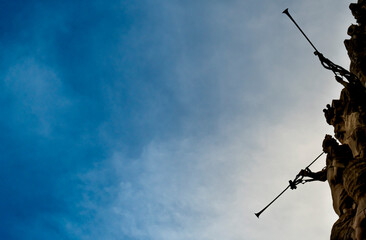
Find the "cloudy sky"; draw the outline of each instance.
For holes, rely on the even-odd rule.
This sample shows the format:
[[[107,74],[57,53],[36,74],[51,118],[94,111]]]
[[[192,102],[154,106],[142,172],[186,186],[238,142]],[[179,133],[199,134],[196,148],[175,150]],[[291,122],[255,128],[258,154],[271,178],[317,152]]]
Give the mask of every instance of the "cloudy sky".
[[[232,0],[120,0],[40,1],[5,0],[0,5],[0,72],[1,76],[0,101],[1,106],[0,129],[1,239],[55,239],[192,240],[329,239],[331,227],[337,218],[332,209],[329,189],[326,183],[312,183],[287,192],[257,219],[254,215],[283,190],[300,169],[306,166],[322,151],[321,145],[324,135],[333,131],[325,122],[322,110],[333,98],[338,98],[341,88],[329,72],[321,67],[310,46],[282,11],[287,8],[321,52],[336,63],[349,67],[349,61],[343,44],[348,27],[354,20],[347,6],[352,2],[339,0],[278,1]],[[323,156],[312,170],[320,170],[326,161]]]

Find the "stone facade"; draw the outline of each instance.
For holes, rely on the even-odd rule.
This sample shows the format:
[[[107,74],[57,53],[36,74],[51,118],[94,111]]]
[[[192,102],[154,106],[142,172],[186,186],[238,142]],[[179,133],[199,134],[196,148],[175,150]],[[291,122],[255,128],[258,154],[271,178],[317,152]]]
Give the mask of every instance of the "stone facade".
[[[334,210],[338,214],[339,218],[333,226],[331,234],[331,239],[339,239],[366,240],[366,127],[366,0],[359,0],[358,3],[352,3],[350,6],[351,11],[356,20],[357,24],[352,24],[348,30],[349,39],[344,42],[351,61],[350,68],[350,73],[357,77],[355,81],[348,79],[343,80],[340,75],[337,79],[344,87],[340,94],[340,98],[333,100],[331,104],[327,105],[324,113],[327,123],[334,127],[334,135],[341,145],[338,146],[334,145],[333,149],[339,149],[343,146],[343,150],[337,152],[330,148],[325,148],[323,143],[324,152],[327,153],[327,168],[326,166],[327,177],[332,193]],[[345,157],[347,152],[350,153]]]

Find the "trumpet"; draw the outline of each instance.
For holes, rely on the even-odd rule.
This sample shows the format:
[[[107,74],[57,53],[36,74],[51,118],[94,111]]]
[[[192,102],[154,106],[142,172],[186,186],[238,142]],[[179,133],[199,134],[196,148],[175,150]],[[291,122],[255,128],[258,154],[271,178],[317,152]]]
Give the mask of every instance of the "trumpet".
[[[294,179],[295,180],[289,180],[289,185],[266,206],[260,211],[254,214],[258,217],[257,218],[271,205],[285,192],[290,188],[293,190],[297,188],[297,185],[301,183],[304,184],[304,183],[312,181],[313,180],[303,180],[304,176],[302,176],[299,172]],[[315,158],[305,169],[309,169],[311,165],[315,163],[324,153],[323,151],[322,153]]]
[[[303,31],[292,17],[289,12],[288,9],[289,8],[285,9],[282,13],[286,14],[290,19],[296,26],[307,40],[313,48],[314,48],[315,52],[320,53],[313,44],[307,36]]]

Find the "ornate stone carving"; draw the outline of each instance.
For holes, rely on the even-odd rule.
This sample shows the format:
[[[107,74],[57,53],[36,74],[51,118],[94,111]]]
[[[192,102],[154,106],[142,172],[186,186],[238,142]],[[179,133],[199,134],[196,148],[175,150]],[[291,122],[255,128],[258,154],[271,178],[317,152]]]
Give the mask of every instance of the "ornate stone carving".
[[[331,235],[331,239],[349,239],[362,240],[366,239],[366,0],[359,0],[358,3],[354,3],[349,6],[356,20],[357,24],[352,24],[348,29],[348,35],[352,37],[344,42],[351,61],[350,68],[350,72],[358,78],[357,81],[345,81],[340,77],[336,77],[337,81],[344,86],[339,99],[334,100],[323,110],[327,123],[334,127],[335,138],[342,144],[340,145],[329,137],[331,136],[326,136],[323,145],[324,152],[327,152],[327,162],[326,167],[327,177],[332,193],[334,211],[339,215],[338,221],[334,224]]]
[[[348,35],[352,37],[344,42],[351,61],[350,68],[350,72],[326,59],[322,55],[318,57],[324,67],[334,72],[336,76],[336,81],[344,86],[341,92],[339,99],[336,99],[323,110],[326,122],[334,127],[334,133],[335,137],[341,144],[329,135],[326,136],[323,142],[323,151],[327,154],[326,167],[321,171],[314,173],[308,169],[300,171],[300,175],[312,178],[313,180],[328,181],[332,196],[334,210],[339,218],[333,226],[331,234],[331,239],[338,240],[366,240],[366,0],[359,0],[358,3],[354,3],[349,6],[356,20],[357,24],[352,24],[348,29]],[[340,71],[334,71],[335,68]]]

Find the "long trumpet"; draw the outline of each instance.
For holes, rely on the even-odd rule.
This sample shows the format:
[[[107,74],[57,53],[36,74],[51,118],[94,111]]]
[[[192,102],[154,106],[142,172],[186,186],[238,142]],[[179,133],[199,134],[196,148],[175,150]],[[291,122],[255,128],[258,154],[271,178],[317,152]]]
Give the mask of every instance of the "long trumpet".
[[[265,207],[260,211],[257,213],[254,214],[258,217],[256,218],[260,218],[259,217],[269,206],[281,196],[284,192],[288,190],[289,187],[290,189],[290,183],[279,195],[275,198]]]
[[[299,174],[298,173],[294,179],[289,181],[289,185],[276,197],[266,206],[260,211],[254,214],[258,217],[257,218],[271,205],[286,191],[290,188],[293,190],[297,188],[296,186],[301,183],[305,183],[310,181],[312,180],[303,180],[304,176],[302,176]],[[322,153],[315,158],[305,169],[309,169],[309,167],[319,159],[324,153],[323,151]]]
[[[304,36],[307,40],[317,53],[319,53],[319,52],[307,36],[303,31],[292,17],[289,12],[288,9],[289,8],[285,9],[282,13],[286,14],[290,19],[296,26]]]
[[[287,7],[282,13],[286,14],[290,19],[293,22],[303,35],[313,48],[315,50],[314,54],[318,57],[321,63],[321,64],[324,68],[332,71],[336,77],[336,79],[339,83],[337,76],[341,76],[344,77],[350,82],[358,84],[361,87],[360,81],[356,75],[352,73],[340,66],[334,63],[330,60],[329,59],[324,57],[322,53],[320,53],[307,36],[292,17],[289,12]]]

